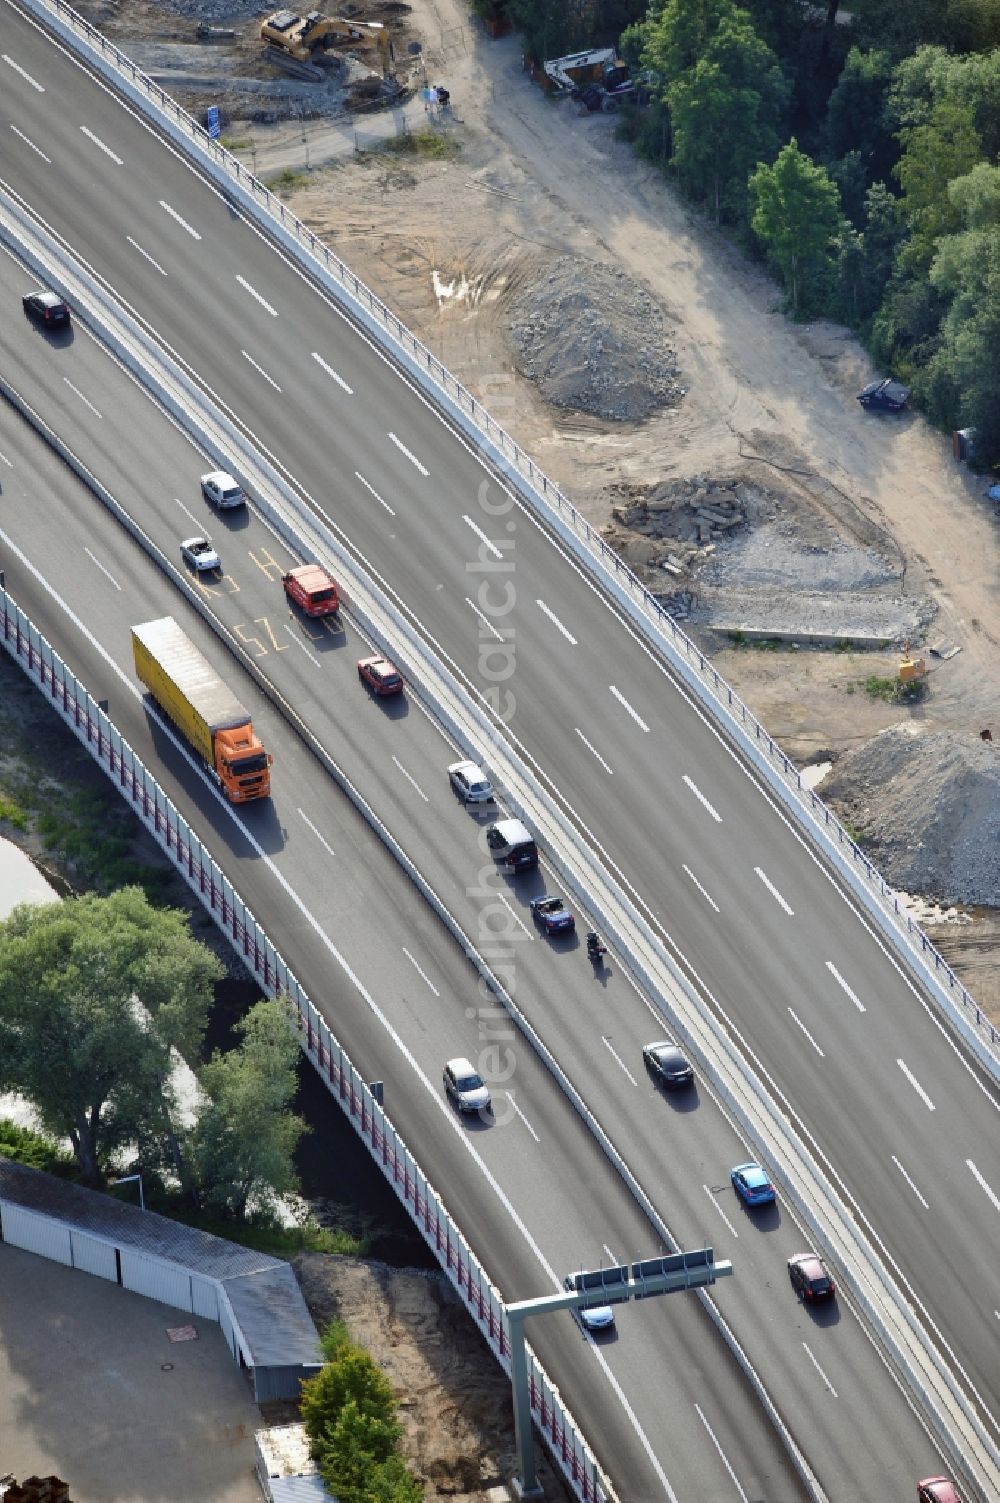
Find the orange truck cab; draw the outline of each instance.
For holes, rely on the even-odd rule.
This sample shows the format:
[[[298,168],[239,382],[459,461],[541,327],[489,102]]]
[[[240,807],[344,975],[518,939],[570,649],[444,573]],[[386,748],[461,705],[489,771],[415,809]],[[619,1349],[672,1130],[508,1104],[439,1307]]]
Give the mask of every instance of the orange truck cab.
[[[132,627],[133,654],[137,678],[148,690],[152,698],[202,758],[231,803],[241,803],[269,797],[272,760],[254,730],[249,712],[240,704],[232,690],[171,616]]]
[[[300,607],[309,618],[319,618],[337,614],[340,602],[337,584],[325,568],[318,564],[306,564],[282,575],[282,584],[289,601]]]

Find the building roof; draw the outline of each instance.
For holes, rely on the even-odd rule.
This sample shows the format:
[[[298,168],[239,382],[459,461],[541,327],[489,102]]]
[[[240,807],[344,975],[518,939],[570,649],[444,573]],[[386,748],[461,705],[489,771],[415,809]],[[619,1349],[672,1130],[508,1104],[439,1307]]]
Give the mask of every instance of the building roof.
[[[316,1330],[291,1266],[275,1260],[275,1267],[248,1276],[227,1278],[223,1285],[237,1322],[251,1352],[253,1366],[261,1367],[321,1366],[324,1360]]]
[[[0,1156],[0,1200],[6,1200],[107,1241],[113,1241],[218,1280],[282,1266],[277,1259],[116,1199],[109,1195],[74,1184]]]
[[[108,1195],[70,1183],[0,1156],[0,1200],[49,1218],[88,1235],[157,1258],[222,1284],[246,1341],[252,1366],[321,1366],[323,1359],[316,1330],[289,1263],[118,1200]]]

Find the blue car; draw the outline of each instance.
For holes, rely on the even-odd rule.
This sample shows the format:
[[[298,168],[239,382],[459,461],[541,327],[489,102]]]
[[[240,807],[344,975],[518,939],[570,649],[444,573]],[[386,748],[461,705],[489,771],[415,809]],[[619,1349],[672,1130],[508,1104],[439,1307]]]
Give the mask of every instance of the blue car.
[[[774,1202],[776,1198],[775,1191],[765,1171],[758,1163],[749,1162],[734,1167],[731,1171],[731,1180],[734,1190],[746,1206],[751,1207]]]

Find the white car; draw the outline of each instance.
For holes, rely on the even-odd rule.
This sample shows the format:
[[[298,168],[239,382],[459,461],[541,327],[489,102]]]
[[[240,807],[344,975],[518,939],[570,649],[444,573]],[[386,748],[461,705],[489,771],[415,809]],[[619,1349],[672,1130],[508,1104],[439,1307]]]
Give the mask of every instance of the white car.
[[[491,802],[494,798],[494,791],[484,772],[477,764],[467,760],[457,762],[448,766],[448,775],[453,788],[466,803]]]
[[[614,1327],[615,1319],[613,1308],[609,1305],[598,1305],[573,1309],[573,1314],[588,1331],[604,1331]],[[564,1288],[568,1291],[578,1291],[579,1273],[571,1273],[564,1278]]]
[[[180,547],[181,556],[188,566],[198,572],[213,572],[221,569],[221,559],[209,540],[203,537],[192,537],[181,542]]]
[[[230,509],[246,504],[246,496],[237,481],[228,472],[216,471],[200,476],[200,483],[203,497],[219,509]]]
[[[482,1112],[490,1107],[491,1103],[490,1093],[484,1082],[469,1060],[463,1057],[458,1057],[447,1062],[443,1073],[444,1087],[447,1095],[455,1104],[462,1113]]]

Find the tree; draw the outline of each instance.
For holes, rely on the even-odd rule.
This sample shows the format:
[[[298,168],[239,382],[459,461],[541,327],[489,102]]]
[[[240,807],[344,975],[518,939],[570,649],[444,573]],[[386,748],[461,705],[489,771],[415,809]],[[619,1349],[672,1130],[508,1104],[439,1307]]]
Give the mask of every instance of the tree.
[[[929,269],[939,238],[958,229],[961,215],[947,192],[952,179],[965,175],[982,158],[982,144],[974,125],[971,106],[946,100],[935,105],[926,124],[907,127],[900,132],[904,152],[895,172],[903,191],[900,214],[909,231],[909,239],[900,252],[903,268],[920,273]]]
[[[339,1503],[369,1503],[369,1477],[374,1468],[387,1462],[394,1454],[402,1428],[394,1418],[390,1420],[365,1413],[354,1399],[348,1399],[340,1410],[333,1428],[320,1442],[316,1457],[323,1479]]]
[[[659,74],[664,87],[668,87],[702,59],[722,20],[733,18],[736,8],[733,0],[668,0],[659,16],[647,22],[646,45],[642,60],[644,65]]]
[[[941,322],[938,347],[922,375],[920,393],[937,420],[949,424],[976,427],[978,456],[990,463],[1000,454],[1000,376],[997,372],[995,353],[1000,335],[1000,168],[979,163],[970,174],[950,184],[950,196],[966,227],[958,233],[942,238],[929,274],[929,283],[948,304]]]
[[[58,904],[17,906],[0,928],[0,1089],[15,1090],[33,1103],[49,1133],[69,1138],[85,1181],[101,1184],[114,1152],[144,1136],[162,1137],[172,1132],[171,1047],[194,1059],[201,1045],[214,983],[224,973],[220,961],[190,935],[186,915],[178,911],[152,908],[139,888],[124,888],[106,898],[88,894]]]
[[[869,189],[865,199],[864,228],[862,239],[861,267],[858,283],[858,312],[861,319],[869,319],[879,307],[891,277],[897,248],[903,233],[897,211],[897,200],[883,183],[876,183]]]
[[[225,1054],[216,1053],[199,1073],[199,1081],[209,1100],[189,1136],[189,1157],[192,1174],[204,1203],[235,1219],[243,1217],[250,1202],[269,1192],[287,1195],[298,1188],[292,1155],[306,1125],[288,1110],[296,1090],[299,1051],[284,1004],[272,1001],[257,1003],[238,1027],[244,1039],[240,1047]]]
[[[761,162],[750,180],[749,189],[753,207],[752,228],[782,272],[791,308],[797,313],[807,306],[812,285],[832,274],[835,258],[835,242],[842,220],[837,190],[825,170],[800,151],[794,136],[770,166]]]
[[[701,59],[667,87],[666,95],[673,126],[673,164],[691,191],[710,200],[717,224],[721,219],[724,204],[735,218],[744,212],[747,178],[755,162],[773,156],[778,146],[777,125],[787,99],[787,88],[771,50],[760,40],[744,13],[724,14]]]
[[[823,130],[824,151],[832,159],[841,159],[857,149],[864,165],[867,186],[886,177],[898,159],[899,149],[887,111],[887,101],[892,69],[888,53],[876,50],[865,52],[855,46],[849,50],[838,80],[829,98]]]

